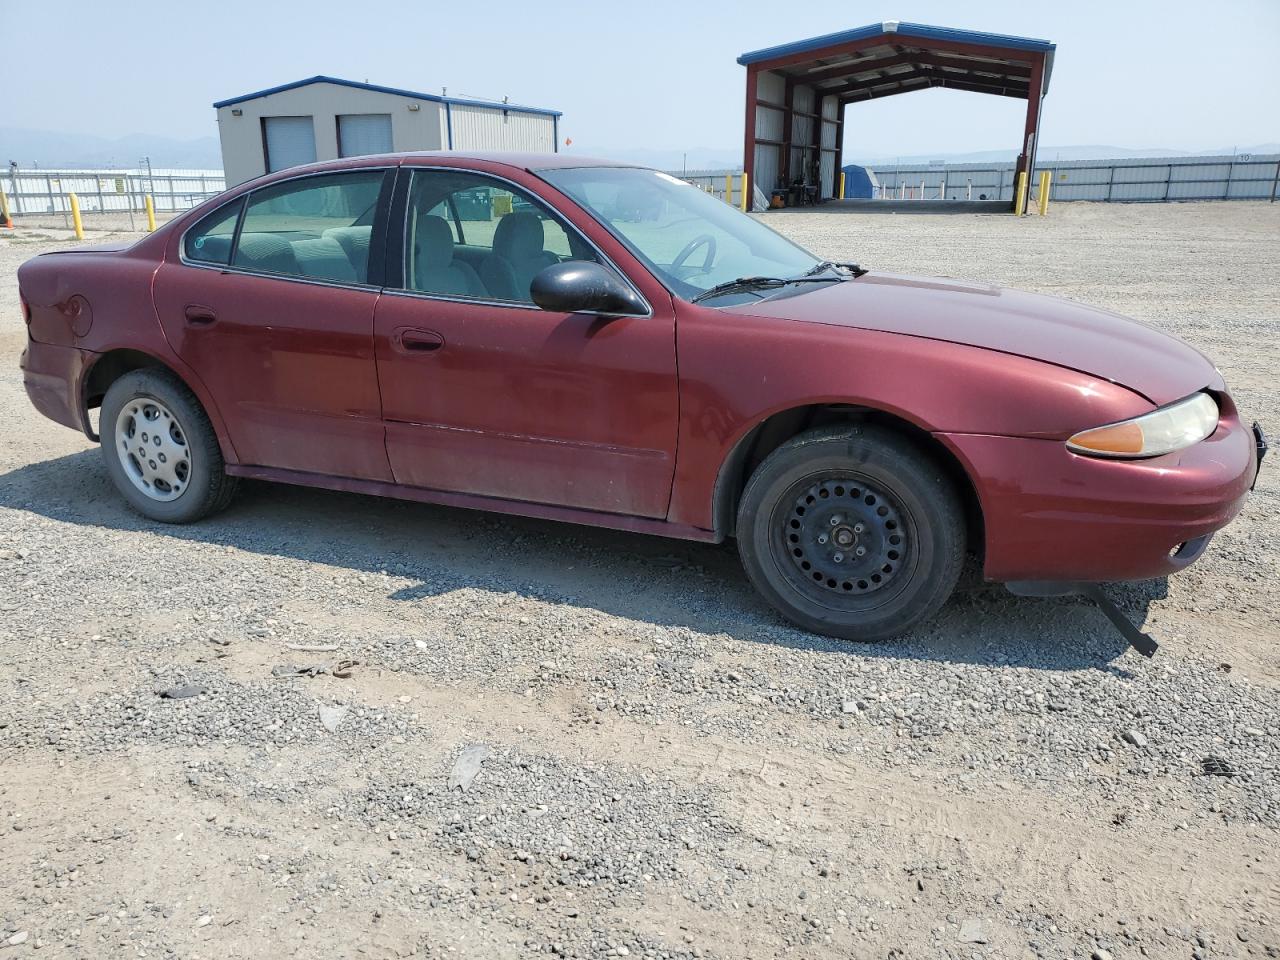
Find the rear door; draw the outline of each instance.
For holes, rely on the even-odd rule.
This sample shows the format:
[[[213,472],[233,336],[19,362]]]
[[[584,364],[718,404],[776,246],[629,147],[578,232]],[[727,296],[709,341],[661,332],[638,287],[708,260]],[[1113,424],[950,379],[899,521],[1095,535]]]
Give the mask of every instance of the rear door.
[[[368,168],[312,175],[269,184],[209,215],[185,233],[180,257],[167,259],[157,273],[154,290],[156,308],[169,342],[213,394],[242,464],[362,479],[390,480],[373,349],[373,322],[382,279],[382,243],[394,169]]]
[[[678,421],[674,315],[670,298],[650,296],[651,316],[614,318],[543,311],[531,302],[528,279],[542,266],[566,259],[604,259],[597,247],[526,187],[477,171],[403,167],[388,248],[388,286],[376,308],[376,346],[391,465],[398,483],[433,489],[644,517],[664,517],[669,503]]]

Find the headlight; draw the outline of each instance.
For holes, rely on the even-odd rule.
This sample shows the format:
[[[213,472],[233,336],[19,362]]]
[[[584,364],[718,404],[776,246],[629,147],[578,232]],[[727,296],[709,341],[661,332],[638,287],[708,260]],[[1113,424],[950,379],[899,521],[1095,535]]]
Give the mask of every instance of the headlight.
[[[1132,419],[1083,431],[1069,438],[1066,446],[1075,453],[1097,457],[1118,458],[1154,457],[1183,449],[1201,441],[1213,433],[1219,421],[1219,411],[1216,401],[1207,393],[1202,392],[1186,399]]]

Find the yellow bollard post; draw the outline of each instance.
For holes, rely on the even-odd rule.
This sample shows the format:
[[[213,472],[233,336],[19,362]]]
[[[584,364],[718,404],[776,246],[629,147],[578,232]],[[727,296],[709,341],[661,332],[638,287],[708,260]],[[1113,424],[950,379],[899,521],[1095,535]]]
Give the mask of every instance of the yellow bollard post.
[[[1049,171],[1042,171],[1040,175],[1039,184],[1038,209],[1039,215],[1043,216],[1047,215],[1050,197],[1051,181],[1051,175]]]
[[[84,240],[84,233],[81,216],[78,198],[74,191],[68,194],[74,230],[76,238],[79,240]]]
[[[2,214],[3,224],[5,227],[12,230],[14,228],[7,196],[3,188],[0,188],[0,214]]]
[[[1021,216],[1024,214],[1026,207],[1028,183],[1028,176],[1025,170],[1019,173],[1016,185],[1015,206],[1014,210],[1015,216]]]
[[[156,229],[156,223],[153,197],[150,195],[145,195],[145,207],[149,232],[154,232]]]
[[[839,199],[845,199],[846,179],[846,174],[842,171],[839,177]]]
[[[749,189],[748,174],[744,171],[741,177],[742,194],[740,207],[743,212],[748,212],[750,208],[748,197]]]
[[[725,202],[732,205],[733,185],[732,183],[733,179],[732,174],[726,174],[725,179]]]

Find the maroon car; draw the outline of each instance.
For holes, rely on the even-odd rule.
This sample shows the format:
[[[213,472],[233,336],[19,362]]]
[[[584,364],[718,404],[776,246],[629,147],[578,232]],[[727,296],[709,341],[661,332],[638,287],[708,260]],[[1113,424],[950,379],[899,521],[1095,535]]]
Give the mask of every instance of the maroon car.
[[[30,399],[44,415],[99,439],[113,483],[136,510],[158,522],[192,522],[228,505],[240,476],[369,493],[707,541],[734,536],[750,580],[784,616],[814,631],[865,641],[897,635],[935,613],[953,590],[966,550],[981,555],[985,577],[1051,593],[1056,585],[1160,577],[1191,563],[1241,507],[1265,448],[1260,433],[1244,425],[1217,369],[1193,348],[1145,326],[1081,304],[979,284],[878,273],[823,261],[693,186],[652,170],[566,157],[439,153],[368,157],[291,169],[231,189],[127,248],[43,254],[20,267],[19,284],[30,340],[21,360]]]

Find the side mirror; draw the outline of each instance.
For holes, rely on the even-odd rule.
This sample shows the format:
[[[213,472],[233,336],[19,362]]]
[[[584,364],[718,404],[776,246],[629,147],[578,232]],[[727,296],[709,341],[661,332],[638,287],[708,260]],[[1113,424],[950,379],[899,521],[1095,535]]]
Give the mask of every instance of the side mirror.
[[[533,301],[540,308],[548,311],[565,313],[590,312],[615,316],[645,315],[649,310],[640,296],[611,269],[593,261],[567,261],[545,267],[533,277],[530,290]]]

